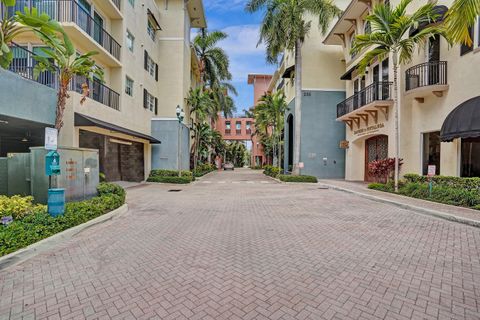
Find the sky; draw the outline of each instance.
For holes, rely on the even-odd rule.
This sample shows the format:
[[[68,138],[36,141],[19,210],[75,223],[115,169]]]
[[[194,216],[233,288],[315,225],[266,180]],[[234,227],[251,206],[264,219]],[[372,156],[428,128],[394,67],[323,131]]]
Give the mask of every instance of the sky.
[[[208,30],[220,30],[225,32],[230,36],[218,45],[226,51],[230,59],[230,68],[233,78],[232,82],[235,86],[238,92],[238,97],[233,96],[236,104],[237,114],[243,114],[243,109],[249,109],[253,104],[253,86],[247,84],[247,78],[249,73],[261,73],[272,74],[275,70],[275,66],[267,63],[265,59],[265,53],[263,44],[257,47],[259,26],[262,18],[260,14],[251,14],[244,11],[247,0],[203,0],[207,19]]]

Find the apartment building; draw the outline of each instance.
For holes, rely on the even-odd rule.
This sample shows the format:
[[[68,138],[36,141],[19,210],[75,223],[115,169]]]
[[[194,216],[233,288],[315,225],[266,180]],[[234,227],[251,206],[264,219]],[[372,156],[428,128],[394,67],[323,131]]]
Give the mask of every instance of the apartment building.
[[[177,105],[183,106],[186,116],[183,126],[187,127],[184,134],[186,150],[188,156],[190,112],[184,104],[184,99],[189,88],[199,81],[198,62],[190,47],[190,29],[206,26],[202,0],[161,0],[17,0],[15,8],[8,8],[12,13],[25,7],[34,7],[60,22],[70,37],[79,53],[90,51],[99,52],[93,58],[104,73],[103,81],[99,79],[88,81],[89,95],[84,104],[80,104],[82,85],[87,80],[77,77],[73,79],[64,117],[64,125],[59,136],[59,146],[100,149],[100,171],[104,173],[109,181],[143,181],[151,169],[162,167],[162,159],[175,159],[169,161],[176,163],[177,149],[172,147],[178,143],[177,135],[169,134],[172,126],[178,126],[175,115]],[[41,54],[41,42],[32,34],[23,34],[15,39],[14,60],[10,69],[25,77],[33,79],[32,70],[35,63],[32,54]],[[35,80],[55,89],[56,76],[51,73],[45,73]]]
[[[306,19],[310,20],[312,25],[309,34],[302,47],[303,66],[302,75],[302,100],[300,160],[303,165],[302,174],[312,175],[321,178],[344,178],[345,151],[339,147],[339,142],[345,138],[344,128],[336,122],[336,104],[345,98],[345,85],[339,78],[345,68],[341,46],[327,46],[322,43],[325,37],[321,32],[318,27],[316,18],[307,16]],[[288,110],[285,116],[285,132],[284,136],[285,146],[284,168],[289,171],[293,168],[293,158],[295,123],[295,86],[294,82],[295,72],[294,56],[293,52],[287,51],[284,56],[269,85],[268,91],[274,92],[280,90],[284,92],[288,105]],[[338,1],[337,5],[342,8],[342,2],[346,6],[346,1]]]
[[[400,157],[404,159],[400,174],[410,173],[427,174],[428,165],[436,165],[436,174],[467,177],[480,175],[480,98],[478,91],[480,80],[478,76],[480,57],[480,40],[479,27],[478,22],[470,31],[475,44],[471,47],[463,46],[449,46],[442,37],[433,37],[425,47],[420,49],[409,64],[402,66],[399,70],[400,96],[398,105],[400,117]],[[367,1],[352,0],[324,41],[327,45],[342,46],[344,50],[342,59],[346,61],[344,72],[340,79],[346,83],[347,99],[337,105],[337,121],[345,124],[346,138],[343,144],[346,149],[346,180],[374,180],[368,173],[368,162],[395,156],[394,119],[393,112],[392,57],[373,63],[364,75],[358,72],[356,66],[365,53],[354,56],[349,53],[355,35],[370,32],[372,28],[364,21],[377,0]],[[451,0],[442,0],[437,3],[436,11],[443,16],[451,4]],[[428,1],[418,0],[412,3],[408,9],[410,14]],[[390,1],[390,5],[395,6],[400,1]],[[410,36],[419,30],[410,30]]]
[[[247,83],[253,86],[254,96],[254,102],[253,109],[257,106],[260,101],[261,97],[268,92],[269,85],[272,79],[272,75],[260,74],[250,74],[249,73]],[[267,164],[271,164],[272,159],[268,159],[265,154],[262,144],[261,144],[257,135],[252,135],[251,165],[259,166]]]

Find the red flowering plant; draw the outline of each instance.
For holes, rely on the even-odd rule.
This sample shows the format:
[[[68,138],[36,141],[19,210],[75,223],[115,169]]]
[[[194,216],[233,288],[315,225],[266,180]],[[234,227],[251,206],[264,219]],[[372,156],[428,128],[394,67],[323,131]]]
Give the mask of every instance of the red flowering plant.
[[[369,174],[375,178],[375,182],[382,183],[388,183],[389,179],[393,179],[394,172],[395,168],[395,158],[387,158],[385,159],[373,161],[368,164],[368,168]],[[399,164],[401,167],[403,159],[399,159]]]

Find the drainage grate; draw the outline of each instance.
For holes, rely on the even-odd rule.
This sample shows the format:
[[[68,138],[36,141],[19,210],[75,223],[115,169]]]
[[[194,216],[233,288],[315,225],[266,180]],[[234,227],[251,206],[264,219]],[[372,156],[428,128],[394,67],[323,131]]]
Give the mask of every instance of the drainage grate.
[[[183,190],[179,189],[172,189],[168,190],[168,192],[180,192]]]

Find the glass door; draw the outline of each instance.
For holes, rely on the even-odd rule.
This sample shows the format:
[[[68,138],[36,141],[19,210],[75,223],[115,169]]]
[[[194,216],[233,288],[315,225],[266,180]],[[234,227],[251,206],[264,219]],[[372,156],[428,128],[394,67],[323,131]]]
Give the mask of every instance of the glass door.
[[[93,37],[99,44],[103,45],[103,31],[104,21],[102,17],[96,12],[94,12],[94,24],[93,28],[94,32],[93,33]]]
[[[428,50],[428,85],[431,85],[439,83],[440,77],[439,70],[440,72],[440,67],[439,63],[440,59],[440,35],[435,35],[429,39]]]

